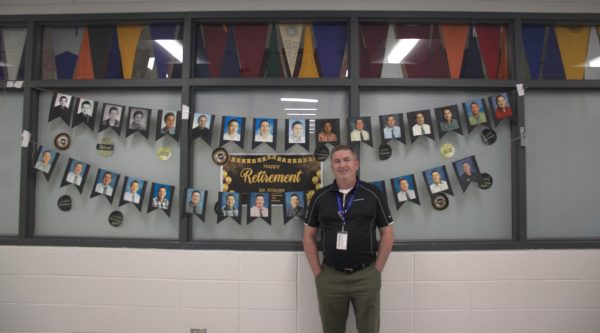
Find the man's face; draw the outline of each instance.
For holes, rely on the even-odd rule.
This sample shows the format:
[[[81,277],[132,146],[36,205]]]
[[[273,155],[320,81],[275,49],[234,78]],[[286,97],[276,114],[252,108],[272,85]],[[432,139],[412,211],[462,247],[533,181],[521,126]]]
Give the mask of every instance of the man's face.
[[[63,97],[60,98],[60,106],[62,107],[66,107],[67,102],[67,98],[63,96]]]
[[[357,119],[355,123],[355,128],[358,130],[363,130],[364,126],[363,120],[359,119]]]
[[[293,136],[296,137],[301,137],[303,126],[300,124],[295,124],[292,128]]]
[[[452,118],[452,113],[449,109],[445,109],[443,112],[444,119],[448,122],[450,122]]]
[[[261,196],[257,196],[255,202],[256,207],[261,208],[264,206],[264,198]]]
[[[85,103],[83,104],[82,105],[82,113],[87,114],[91,114],[91,105],[89,103]]]
[[[418,113],[415,118],[416,119],[416,123],[419,125],[423,125],[425,121],[424,115],[422,113]]]
[[[387,126],[391,128],[395,126],[396,122],[395,118],[392,116],[388,116],[386,120],[386,122]]]
[[[406,192],[407,192],[409,188],[408,183],[406,180],[401,180],[400,183],[400,187],[401,191]]]
[[[235,202],[235,198],[232,196],[228,196],[226,200],[226,205],[231,208],[234,206]]]
[[[359,168],[359,161],[353,154],[350,150],[340,150],[335,152],[332,156],[332,170],[336,178],[342,180],[351,180],[356,178],[356,174]]]
[[[44,152],[42,158],[43,163],[46,164],[51,160],[51,154],[48,152]]]
[[[230,122],[228,128],[228,132],[230,135],[235,134],[237,133],[238,129],[238,123],[236,122]]]
[[[436,171],[435,170],[432,174],[432,180],[435,184],[439,184],[441,179],[440,174]]]
[[[165,127],[169,129],[170,129],[174,128],[175,124],[175,117],[174,115],[170,115],[166,117],[165,122]]]
[[[326,133],[330,133],[332,131],[332,127],[331,123],[327,122],[324,125],[324,132]]]
[[[207,124],[207,117],[203,116],[200,116],[198,120],[198,127],[201,129],[206,128]]]
[[[269,134],[270,126],[270,125],[268,121],[262,121],[260,124],[260,135],[262,136],[266,136]]]
[[[197,205],[199,203],[200,199],[200,193],[198,192],[193,192],[191,197],[191,201],[193,205]]]
[[[117,119],[118,115],[118,110],[114,108],[112,109],[110,109],[109,114],[110,119],[114,121],[115,120]]]
[[[470,175],[471,175],[471,168],[470,164],[467,163],[463,163],[462,167],[465,174]]]
[[[504,97],[503,96],[499,96],[496,98],[497,106],[500,108],[505,108],[506,104],[506,101]]]
[[[130,192],[135,193],[137,192],[139,186],[137,182],[132,182],[130,185]]]
[[[142,123],[143,115],[139,113],[138,113],[134,115],[134,123],[136,124],[140,124]]]
[[[472,114],[473,115],[475,116],[478,115],[479,111],[479,105],[476,103],[472,103],[470,106]]]
[[[78,175],[82,172],[83,168],[83,167],[81,163],[77,163],[74,167],[74,171],[73,169],[74,174]]]
[[[111,183],[112,179],[112,177],[110,173],[105,173],[104,177],[103,178],[103,183],[106,187],[107,186]]]
[[[292,208],[295,208],[299,206],[299,200],[297,196],[292,196],[290,199],[290,203]]]
[[[159,188],[158,193],[158,198],[162,200],[163,199],[165,198],[166,194],[166,189],[164,188]]]

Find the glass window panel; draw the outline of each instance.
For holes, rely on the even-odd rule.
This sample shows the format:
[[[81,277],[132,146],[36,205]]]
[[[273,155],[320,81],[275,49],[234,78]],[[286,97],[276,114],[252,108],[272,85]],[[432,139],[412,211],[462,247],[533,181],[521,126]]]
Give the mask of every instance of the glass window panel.
[[[73,26],[45,26],[43,29],[41,78],[49,80],[57,79],[62,80],[74,79],[79,80],[106,79],[160,79],[181,78],[181,72],[183,59],[182,26],[176,23],[161,23],[136,25],[128,24]]]
[[[42,92],[39,99],[39,121],[38,140],[41,145],[55,149],[53,144],[55,136],[63,131],[71,136],[71,147],[63,151],[48,182],[39,171],[36,178],[35,224],[35,236],[68,236],[130,238],[178,239],[179,215],[179,178],[180,144],[168,136],[155,141],[156,126],[162,126],[162,122],[157,119],[157,109],[179,110],[181,103],[180,92],[169,91],[145,91],[123,89],[118,91],[59,91],[66,95],[99,101],[98,114],[93,131],[84,124],[71,128],[59,118],[48,123],[48,115],[53,96],[50,92]],[[151,109],[149,140],[138,133],[134,133],[127,137],[123,127],[120,136],[110,128],[98,133],[104,103]],[[149,189],[152,182],[174,185],[175,189],[170,218],[158,209],[147,213],[148,206],[153,194]],[[147,182],[141,212],[132,204],[119,205],[124,180],[126,176],[139,178]],[[74,185],[61,186],[69,158],[90,164],[90,170],[81,194]],[[120,174],[119,184],[114,188],[112,205],[103,195],[90,198],[99,168]],[[109,157],[103,157],[98,154],[95,146],[104,139],[110,140],[114,146],[113,154]],[[57,200],[63,195],[70,195],[73,203],[71,211],[63,212],[57,208]],[[122,226],[112,227],[108,222],[109,214],[116,210],[121,211],[124,216]],[[172,157],[165,161],[158,159],[157,150],[163,146],[172,149]],[[129,124],[128,113],[123,109],[122,125]]]
[[[253,150],[250,149],[252,138],[252,118],[259,117],[274,118],[278,119],[277,132],[278,139],[276,153],[281,154],[313,154],[315,147],[314,123],[310,119],[327,118],[346,119],[348,112],[347,92],[342,91],[284,90],[233,90],[224,91],[209,91],[197,92],[195,96],[196,112],[216,115],[212,143],[212,148],[199,139],[194,142],[193,175],[193,187],[208,190],[207,208],[205,222],[193,216],[193,238],[197,240],[217,239],[222,240],[287,240],[298,241],[302,239],[303,223],[299,220],[292,220],[285,225],[283,219],[283,209],[281,205],[272,206],[271,225],[259,220],[247,224],[246,205],[243,206],[241,225],[231,219],[227,219],[217,224],[217,216],[213,208],[218,199],[217,195],[221,188],[221,168],[209,158],[213,149],[217,147],[222,129],[222,115],[233,115],[246,117],[245,138],[245,151],[229,142],[226,147],[230,153],[240,153],[273,154],[274,150],[264,144]],[[285,131],[285,118],[309,119],[309,143],[310,151],[305,150],[297,145],[291,147],[288,151],[284,151]],[[323,163],[322,183],[327,185],[334,180],[329,167],[329,160]],[[308,99],[318,102],[282,101],[283,97]],[[345,122],[341,121],[341,129],[345,134]]]
[[[600,98],[596,92],[571,92],[567,93],[545,92],[530,92],[525,100],[527,133],[526,163],[527,167],[527,211],[528,237],[534,239],[539,238],[600,237],[600,223],[597,213],[597,199],[600,195],[600,179],[597,175],[597,167],[600,162],[600,150],[598,145],[597,126],[600,122],[600,113],[598,109]]]
[[[27,32],[25,28],[10,28],[4,27],[0,29],[0,81],[23,80],[24,70],[23,68],[24,64],[23,60],[26,35]]]
[[[416,240],[462,240],[511,239],[512,235],[510,126],[507,119],[494,128],[498,136],[497,142],[489,146],[483,144],[480,138],[481,127],[476,127],[469,135],[462,107],[463,102],[481,98],[496,96],[495,92],[433,92],[399,91],[397,92],[362,92],[360,97],[362,115],[371,117],[375,139],[373,148],[361,143],[361,178],[370,182],[383,180],[386,185],[389,205],[395,221],[396,238],[403,241]],[[392,149],[391,159],[382,161],[377,159],[377,148],[381,143],[379,115],[404,113],[404,136],[412,129],[405,114],[414,111],[431,109],[458,104],[459,117],[463,130],[463,136],[456,133],[448,133],[440,140],[431,140],[425,137],[419,138],[413,143],[388,142]],[[454,195],[448,195],[449,205],[445,210],[437,211],[432,207],[426,183],[421,172],[441,165],[446,166],[450,185]],[[453,169],[452,162],[474,155],[480,170],[490,174],[495,182],[489,190],[480,190],[476,184],[471,183],[464,193]],[[407,201],[397,210],[394,202],[390,179],[414,173],[420,201],[420,205]],[[440,155],[441,144],[451,143],[457,151],[453,157],[445,158]],[[435,119],[435,113],[431,110],[431,118]]]
[[[315,22],[285,23],[241,23],[237,24],[221,23],[198,24],[196,32],[196,47],[195,76],[200,77],[285,78],[347,78],[348,48],[347,38],[348,30],[345,22]]]

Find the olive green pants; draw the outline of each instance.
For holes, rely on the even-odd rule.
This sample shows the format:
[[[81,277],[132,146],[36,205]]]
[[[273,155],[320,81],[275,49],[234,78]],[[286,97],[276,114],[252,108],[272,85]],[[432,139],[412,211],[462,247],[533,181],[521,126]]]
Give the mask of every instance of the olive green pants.
[[[322,271],[315,279],[321,319],[324,333],[345,333],[350,301],[353,306],[356,319],[356,326],[359,333],[379,333],[380,319],[380,304],[381,274],[373,265],[367,268],[351,274],[342,273],[323,265]]]

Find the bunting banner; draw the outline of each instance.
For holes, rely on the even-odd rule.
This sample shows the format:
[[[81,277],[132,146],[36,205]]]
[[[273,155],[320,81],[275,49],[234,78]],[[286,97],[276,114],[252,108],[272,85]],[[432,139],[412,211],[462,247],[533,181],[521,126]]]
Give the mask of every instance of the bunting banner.
[[[126,132],[126,137],[127,137],[134,133],[138,132],[148,140],[149,135],[149,131],[151,114],[151,109],[135,107],[129,106],[128,111],[127,122],[128,124]]]
[[[162,210],[166,215],[170,217],[175,188],[175,186],[158,183],[152,183],[150,193],[152,199],[148,201],[148,206],[147,211],[148,213],[156,209]]]
[[[191,123],[191,132],[193,140],[200,138],[210,146],[211,145],[213,124],[214,122],[215,116],[211,114],[194,113],[193,120]]]
[[[104,78],[111,79],[123,79],[123,73],[122,64],[119,47],[119,42],[117,33],[116,28],[113,28],[113,35],[111,39],[111,44],[110,48],[108,52],[108,58]]]
[[[395,24],[389,24],[388,29],[385,50],[385,55],[383,59],[382,69],[381,74],[381,78],[404,78],[403,68],[401,64],[402,63],[390,62],[389,58],[396,45],[400,43],[400,42],[396,36],[395,28]]]
[[[506,119],[511,118],[513,114],[511,105],[507,93],[502,93],[497,95],[488,97],[489,104],[494,111],[494,118],[496,127],[502,120]]]
[[[94,69],[92,59],[92,55],[90,46],[90,42],[89,31],[87,27],[83,27],[83,35],[73,76],[73,79],[80,80],[89,80],[94,79]]]
[[[589,43],[590,33],[590,26],[556,26],[554,27],[562,61],[564,66],[565,74],[567,80],[583,80],[587,54],[587,48]]]
[[[457,178],[458,178],[462,191],[465,192],[471,182],[479,183],[482,180],[481,171],[474,156],[470,156],[463,159],[453,162],[453,167]]]
[[[252,134],[253,132],[252,150],[262,143],[269,145],[274,151],[276,149],[277,135],[277,119],[271,118],[253,118],[253,127]]]
[[[298,75],[299,78],[319,78],[319,71],[316,64],[315,55],[315,51],[314,47],[313,38],[312,24],[304,24],[304,32],[303,36],[304,40],[302,51],[302,57],[301,61],[300,68]]]
[[[449,181],[448,174],[444,165],[440,166],[429,169],[422,172],[423,176],[428,188],[430,196],[439,193],[445,193],[453,195],[451,185]]]
[[[263,220],[270,225],[271,223],[271,213],[270,215],[271,202],[269,193],[256,192],[252,192],[248,194],[249,198],[247,206],[247,224],[249,224],[258,218]]]
[[[531,79],[539,79],[541,72],[542,57],[544,46],[546,26],[538,25],[523,25],[522,30],[522,39]]]
[[[349,138],[349,142],[354,143],[358,143],[363,142],[367,144],[372,147],[373,145],[371,133],[371,121],[370,117],[361,117],[357,118],[348,118],[348,126],[349,132],[348,134]]]
[[[73,96],[55,92],[52,101],[49,113],[48,123],[57,118],[62,119],[68,126],[70,123],[70,119],[75,99]]]
[[[219,192],[219,198],[216,209],[217,211],[217,223],[221,222],[227,218],[231,218],[239,224],[241,225],[241,217],[240,210],[241,204],[240,197],[239,193],[233,192]]]
[[[282,53],[285,54],[285,58],[287,61],[287,73],[286,77],[296,77],[297,60],[300,47],[300,43],[302,38],[303,26],[302,24],[279,24],[278,26],[281,37],[282,44],[283,48]]]
[[[0,30],[2,33],[4,48],[4,60],[6,64],[6,70],[7,76],[4,80],[15,80],[24,79],[19,74],[19,70],[23,67],[22,61],[24,54],[25,41],[27,33],[27,29],[21,28],[2,28]]]
[[[307,203],[306,193],[302,191],[292,191],[284,193],[283,211],[284,215],[284,224],[286,224],[291,220],[295,218],[303,222],[305,221],[305,215],[306,211]]]
[[[56,75],[57,79],[72,79],[75,68],[82,39],[84,37],[80,27],[70,27],[66,28],[58,27],[53,27],[52,33],[53,47],[55,52],[54,61],[55,61]]]
[[[447,58],[450,74],[450,78],[455,79],[460,79],[461,71],[463,61],[464,53],[466,49],[469,30],[469,25],[453,24],[441,24],[439,28]]]
[[[418,139],[423,136],[434,140],[434,135],[430,110],[422,110],[420,111],[415,111],[407,113],[409,128],[410,126],[410,131],[411,143],[415,142]]]
[[[244,140],[243,140],[245,129],[245,118],[237,116],[222,116],[222,128],[220,140],[220,146],[222,146],[229,142],[232,142],[236,144],[242,149],[244,148]]]
[[[99,132],[101,132],[107,128],[111,128],[119,135],[121,134],[121,130],[123,121],[125,106],[107,103],[104,103],[103,108],[102,116],[99,128]]]
[[[227,33],[228,29],[226,25],[220,24],[205,24],[203,27],[203,36],[204,38],[206,55],[208,60],[208,66],[211,77],[220,77],[221,68],[227,43]]]
[[[171,77],[170,73],[172,73],[173,63],[181,60],[177,59],[172,55],[170,50],[164,43],[180,42],[176,39],[178,24],[152,24],[150,27],[150,33],[152,41],[155,41],[152,44],[155,57],[155,65],[157,68],[158,78],[167,78]]]
[[[463,103],[463,108],[466,121],[469,134],[475,127],[480,126],[491,127],[489,119],[489,114],[487,106],[482,99],[474,99],[476,100],[467,101]]]
[[[557,38],[554,27],[547,26],[546,31],[546,47],[543,58],[542,77],[544,79],[565,79],[565,75],[564,68],[559,49],[558,44]]]
[[[448,66],[447,60],[442,45],[439,30],[437,26],[433,24],[425,25],[416,25],[398,24],[396,27],[396,35],[399,40],[418,40],[412,49],[403,60],[404,68],[407,77],[430,78],[445,78],[449,77]]]
[[[434,111],[437,121],[438,132],[440,139],[444,137],[447,133],[451,132],[455,132],[463,136],[462,125],[459,117],[458,106],[456,105],[450,105],[442,107],[436,108],[435,107]]]
[[[333,146],[340,145],[340,120],[336,118],[331,119],[316,119],[315,124],[315,131],[316,141],[320,144],[330,144]]]
[[[600,59],[600,42],[598,34],[598,28],[593,26],[592,25],[589,37],[589,41],[587,51],[587,55],[585,65],[585,80],[596,80],[600,79],[600,67],[592,66],[591,61],[595,59]]]
[[[484,77],[480,50],[478,46],[477,35],[475,28],[471,25],[466,51],[465,49],[461,73],[461,78],[472,78],[483,79]]]
[[[403,113],[399,113],[397,114],[391,114],[379,116],[380,127],[382,142],[387,142],[390,140],[396,140],[406,144],[406,137],[403,133],[404,126]]]
[[[112,43],[112,39],[115,34],[115,28],[112,26],[88,26],[90,49],[92,55],[93,73],[95,74],[95,78],[100,79],[105,77],[109,57],[109,51]]]
[[[232,27],[229,27],[227,35],[227,40],[220,71],[220,77],[240,77],[240,68],[238,56],[238,53],[235,42],[235,38]]]
[[[131,79],[133,75],[135,57],[142,31],[142,26],[136,25],[120,25],[116,27],[119,50],[122,67],[122,77],[125,79]]]
[[[91,194],[90,198],[97,197],[95,196],[101,195],[105,196],[112,205],[116,187],[117,188],[120,178],[120,174],[115,172],[99,168],[94,181],[94,185]]]
[[[134,205],[141,212],[143,204],[147,182],[139,178],[133,178],[126,176],[123,183],[119,205],[120,206],[129,203]]]
[[[420,205],[420,201],[418,191],[414,174],[405,175],[397,177],[390,179],[390,181],[394,195],[394,200],[396,204],[396,209],[398,209],[407,201],[415,203]]]
[[[483,62],[483,66],[485,74],[485,78],[490,79],[498,79],[498,76],[500,67],[501,43],[502,31],[503,27],[500,25],[476,25],[474,29],[476,30],[478,44],[481,52]]]
[[[73,110],[72,127],[74,127],[84,122],[93,132],[94,128],[98,106],[98,102],[90,99],[76,98],[75,107]]]
[[[285,150],[287,150],[292,146],[297,144],[301,146],[308,151],[309,145],[307,138],[309,133],[308,128],[307,119],[294,118],[290,118],[285,120],[285,134],[286,138]]]
[[[316,47],[316,52],[319,65],[318,67],[322,77],[340,78],[340,76],[344,77],[346,75],[341,75],[342,63],[346,53],[347,37],[347,28],[346,24],[332,23],[313,23],[314,40]]]
[[[362,48],[360,56],[360,77],[365,78],[377,78],[381,77],[382,66],[384,61],[385,50],[388,26],[387,24],[360,24],[361,44]]]
[[[165,110],[158,110],[157,122],[160,121],[160,126],[156,126],[156,139],[157,141],[161,138],[166,135],[172,137],[174,140],[179,141],[180,118],[178,117],[179,111]]]
[[[186,195],[185,214],[194,214],[204,222],[205,222],[205,217],[207,198],[207,191],[194,188],[187,188]]]
[[[39,171],[43,173],[47,181],[48,181],[55,167],[59,157],[60,157],[60,153],[50,148],[45,148],[44,146],[40,146],[37,151],[35,161],[34,168]]]
[[[76,160],[72,158],[69,158],[61,183],[61,187],[71,184],[75,186],[81,194],[86,180],[88,174],[90,170],[90,165],[81,161]]]
[[[284,73],[285,71],[283,65],[285,62],[282,55],[279,50],[282,48],[279,42],[280,38],[278,38],[278,30],[274,24],[269,25],[269,35],[270,35],[266,59],[266,63],[264,77],[270,78],[273,77],[279,78],[284,77]]]
[[[242,77],[259,77],[263,70],[262,68],[265,56],[267,36],[269,29],[269,25],[265,24],[238,24],[233,26],[239,58],[240,70]]]
[[[196,76],[201,77],[210,77],[209,65],[209,61],[206,50],[206,46],[205,42],[203,25],[198,25],[197,33],[196,38],[197,36],[196,43],[196,55],[195,70]]]
[[[141,79],[158,79],[155,63],[154,47],[149,26],[142,26],[141,32],[138,45],[135,54],[133,72],[133,77]]]

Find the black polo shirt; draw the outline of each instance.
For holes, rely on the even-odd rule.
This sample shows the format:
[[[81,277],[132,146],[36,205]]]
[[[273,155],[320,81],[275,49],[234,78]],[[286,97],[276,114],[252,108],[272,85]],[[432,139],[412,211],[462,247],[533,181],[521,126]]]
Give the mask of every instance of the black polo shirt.
[[[370,264],[375,260],[378,247],[375,229],[391,225],[393,221],[386,200],[376,186],[358,180],[357,185],[347,194],[347,201],[355,191],[354,201],[346,215],[346,224],[345,229],[348,233],[348,242],[346,250],[336,250],[337,233],[341,231],[343,222],[338,214],[337,195],[343,196],[335,182],[319,190],[313,195],[306,217],[306,225],[320,228],[321,238],[321,246],[324,256],[323,260],[324,264],[338,268],[349,268],[361,264]]]

